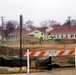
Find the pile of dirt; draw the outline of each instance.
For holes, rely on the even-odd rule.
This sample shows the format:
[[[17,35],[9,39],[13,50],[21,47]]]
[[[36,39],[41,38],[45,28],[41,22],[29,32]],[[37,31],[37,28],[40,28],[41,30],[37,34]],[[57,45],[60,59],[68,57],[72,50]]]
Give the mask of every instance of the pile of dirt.
[[[9,56],[7,55],[12,56],[16,56],[20,55],[20,50],[16,48],[15,49],[11,47],[3,46],[1,46],[0,51],[0,55],[2,55]]]

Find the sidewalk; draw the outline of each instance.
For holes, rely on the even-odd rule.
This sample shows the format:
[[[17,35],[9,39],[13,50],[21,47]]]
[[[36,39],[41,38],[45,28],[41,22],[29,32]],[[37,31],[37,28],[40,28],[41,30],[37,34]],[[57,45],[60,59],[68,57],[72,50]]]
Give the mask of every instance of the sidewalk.
[[[26,67],[22,67],[20,71],[20,67],[13,67],[15,68],[7,67],[0,67],[0,74],[5,74],[18,73],[27,73],[27,68]],[[36,72],[34,73],[39,72],[47,72],[47,70],[43,70],[35,69],[30,69],[30,73],[32,73]]]
[[[21,72],[26,73],[27,71],[26,67],[22,67],[20,71],[20,68],[18,67],[13,67],[15,68],[7,67],[0,67],[0,74],[11,73],[20,73]]]

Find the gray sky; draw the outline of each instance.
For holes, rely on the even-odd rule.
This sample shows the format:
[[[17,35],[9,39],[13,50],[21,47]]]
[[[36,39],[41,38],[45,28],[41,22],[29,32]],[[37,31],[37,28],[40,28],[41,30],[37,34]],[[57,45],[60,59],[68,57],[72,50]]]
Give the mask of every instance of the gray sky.
[[[76,0],[0,0],[0,17],[3,16],[7,17],[4,19],[7,20],[15,20],[19,21],[19,17],[21,13],[22,14],[24,19],[24,23],[25,22],[29,20],[30,20],[34,21],[34,25],[40,26],[39,25],[39,23],[43,21],[51,19],[49,20],[56,20],[56,21],[61,23],[65,22],[65,21],[69,15],[70,17],[71,15],[71,19],[76,19]]]

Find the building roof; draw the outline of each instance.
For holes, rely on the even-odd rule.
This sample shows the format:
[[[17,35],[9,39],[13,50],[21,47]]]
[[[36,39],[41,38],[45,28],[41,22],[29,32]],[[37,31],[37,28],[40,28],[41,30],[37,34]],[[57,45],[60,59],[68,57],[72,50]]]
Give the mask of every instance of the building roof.
[[[51,27],[53,27],[53,30],[50,31],[50,33],[55,34],[59,34],[72,33],[76,33],[76,26],[73,26],[69,27],[68,25],[64,26],[55,26],[57,25]],[[32,32],[36,30],[40,31],[41,32],[45,33],[45,31],[47,28],[48,27],[42,28],[44,27],[39,28],[41,27],[35,27],[37,28],[33,28],[30,30],[22,30],[22,35],[27,35]],[[14,30],[14,31],[7,35],[10,36],[19,36],[20,34],[20,30]]]
[[[22,35],[27,35],[32,32],[36,30],[39,30],[37,31],[44,32],[38,29],[32,29],[30,30],[22,30]],[[10,36],[17,36],[15,35],[19,36],[20,34],[20,30],[15,30],[9,34],[7,35]]]
[[[31,30],[37,30],[41,32],[45,33],[45,30],[49,27],[33,27],[35,28],[31,28]]]
[[[76,33],[76,26],[70,26],[72,27],[66,26],[52,26],[54,29],[49,32],[53,34],[57,34],[68,33]]]
[[[11,33],[7,35],[10,36],[17,36],[15,35],[19,36],[20,34],[20,30],[15,30]],[[22,30],[22,35],[26,35],[33,31],[34,30],[28,30],[30,31],[25,30]]]

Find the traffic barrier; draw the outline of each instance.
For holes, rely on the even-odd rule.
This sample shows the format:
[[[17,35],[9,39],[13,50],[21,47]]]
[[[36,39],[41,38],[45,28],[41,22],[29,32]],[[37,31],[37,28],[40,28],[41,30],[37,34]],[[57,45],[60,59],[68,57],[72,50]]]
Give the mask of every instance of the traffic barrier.
[[[28,52],[23,52],[23,56],[27,56],[27,73],[29,73],[29,56],[58,56],[71,55],[75,55],[75,69],[76,67],[76,47],[75,50],[55,50],[43,51],[31,52],[30,53],[28,48],[27,51]]]
[[[51,50],[47,51],[41,51],[33,52],[29,52],[29,56],[57,56],[70,55],[74,55],[75,54],[75,50]],[[23,52],[23,56],[27,56],[27,52]]]

